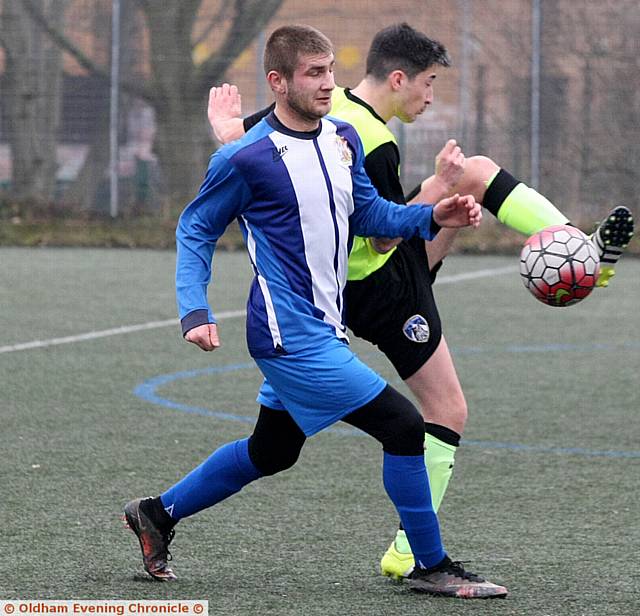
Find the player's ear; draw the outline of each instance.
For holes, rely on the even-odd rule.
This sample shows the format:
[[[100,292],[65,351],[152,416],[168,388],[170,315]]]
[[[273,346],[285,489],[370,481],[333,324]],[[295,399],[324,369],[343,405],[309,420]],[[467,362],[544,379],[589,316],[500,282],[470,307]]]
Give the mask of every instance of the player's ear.
[[[278,93],[282,94],[286,92],[287,83],[286,78],[281,75],[278,71],[273,70],[268,73],[266,77],[271,89],[274,93]]]
[[[407,79],[407,75],[401,70],[397,69],[388,74],[387,80],[393,91],[397,91],[405,84]]]

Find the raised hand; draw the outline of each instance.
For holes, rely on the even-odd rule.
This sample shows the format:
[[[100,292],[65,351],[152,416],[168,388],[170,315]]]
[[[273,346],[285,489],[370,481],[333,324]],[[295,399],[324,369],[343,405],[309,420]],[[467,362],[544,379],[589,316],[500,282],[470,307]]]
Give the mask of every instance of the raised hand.
[[[207,115],[215,136],[217,140],[224,144],[240,137],[244,132],[242,121],[241,95],[239,94],[237,86],[225,83],[218,87],[213,86],[210,90],[207,111]]]
[[[455,140],[450,139],[438,154],[435,160],[435,179],[440,182],[446,193],[451,191],[461,179],[464,173],[465,156]]]
[[[480,204],[477,203],[472,195],[467,195],[461,196],[456,194],[438,202],[434,207],[433,212],[433,218],[436,223],[442,227],[447,227],[454,228],[467,226],[478,227],[482,218],[482,210]]]

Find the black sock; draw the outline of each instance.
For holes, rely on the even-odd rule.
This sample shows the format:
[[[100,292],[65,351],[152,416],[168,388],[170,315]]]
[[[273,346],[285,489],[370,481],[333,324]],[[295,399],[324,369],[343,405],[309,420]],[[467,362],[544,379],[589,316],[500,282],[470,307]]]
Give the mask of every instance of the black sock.
[[[497,217],[498,211],[508,196],[520,182],[504,169],[501,168],[485,192],[482,205],[495,216]]]
[[[454,447],[459,447],[460,443],[461,435],[447,427],[437,424],[425,422],[425,432],[438,439],[444,443]]]

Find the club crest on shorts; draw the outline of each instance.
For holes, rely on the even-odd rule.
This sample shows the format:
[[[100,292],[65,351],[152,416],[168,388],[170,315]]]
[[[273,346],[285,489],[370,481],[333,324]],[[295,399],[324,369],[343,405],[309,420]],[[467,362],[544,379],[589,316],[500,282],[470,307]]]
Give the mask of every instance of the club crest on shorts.
[[[418,314],[411,317],[405,322],[402,329],[405,336],[413,342],[422,343],[428,342],[430,337],[430,329],[427,320],[422,316]]]

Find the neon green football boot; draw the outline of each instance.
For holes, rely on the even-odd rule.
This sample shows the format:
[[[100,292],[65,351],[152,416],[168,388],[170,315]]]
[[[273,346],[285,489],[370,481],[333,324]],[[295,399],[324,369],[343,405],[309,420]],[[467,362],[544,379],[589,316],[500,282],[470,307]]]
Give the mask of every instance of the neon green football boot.
[[[413,555],[404,530],[398,530],[396,537],[386,552],[381,560],[380,565],[382,575],[390,577],[396,580],[401,580],[407,577],[412,573],[415,564]]]
[[[611,278],[615,275],[615,267],[620,257],[634,234],[634,224],[633,217],[629,209],[623,206],[618,206],[611,211],[590,238],[600,258],[600,274],[596,283],[597,287],[608,287]]]

